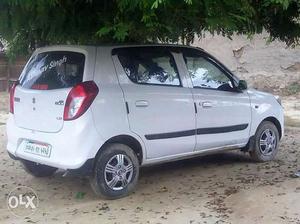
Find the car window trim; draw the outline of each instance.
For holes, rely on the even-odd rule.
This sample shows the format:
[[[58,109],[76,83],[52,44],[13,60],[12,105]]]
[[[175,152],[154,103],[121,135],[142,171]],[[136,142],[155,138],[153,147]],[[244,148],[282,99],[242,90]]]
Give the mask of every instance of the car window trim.
[[[209,88],[197,86],[193,86],[194,89],[201,89],[206,90],[217,91],[226,92],[230,92],[237,93],[238,92],[234,87],[232,91],[228,90],[224,90]]]
[[[144,85],[148,86],[146,85],[155,86],[159,86],[174,87],[181,87],[182,88],[183,87],[181,83],[181,85],[177,85],[165,84],[149,83],[136,83],[129,79],[131,82],[132,83],[136,85]]]

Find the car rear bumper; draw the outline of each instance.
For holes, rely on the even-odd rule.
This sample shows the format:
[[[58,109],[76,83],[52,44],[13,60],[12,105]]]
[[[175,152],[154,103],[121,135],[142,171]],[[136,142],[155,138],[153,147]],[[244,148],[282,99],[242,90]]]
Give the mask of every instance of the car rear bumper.
[[[104,143],[94,127],[92,116],[91,117],[88,110],[84,115],[76,120],[65,122],[62,130],[56,133],[49,133],[41,132],[20,128],[15,125],[14,116],[10,113],[7,125],[7,134],[8,138],[7,149],[11,156],[17,159],[22,159],[66,170],[75,170],[81,168],[89,160],[94,159],[94,158],[102,144]],[[24,152],[20,146],[23,140],[30,140],[51,145],[51,154],[49,158]]]
[[[93,175],[94,163],[94,159],[88,159],[82,166],[76,169],[68,169],[66,173],[69,176],[91,176]],[[8,153],[11,159],[16,160],[23,160],[25,159],[21,159],[15,156],[8,151]]]

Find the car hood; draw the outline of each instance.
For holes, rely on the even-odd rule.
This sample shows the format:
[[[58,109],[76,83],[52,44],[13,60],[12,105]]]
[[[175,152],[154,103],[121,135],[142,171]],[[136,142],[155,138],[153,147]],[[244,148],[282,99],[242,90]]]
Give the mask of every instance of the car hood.
[[[260,102],[261,103],[270,103],[272,104],[276,102],[277,101],[275,95],[274,95],[270,93],[260,91],[253,89],[248,89],[247,92],[248,93],[250,98],[252,102],[256,102],[256,103]]]
[[[255,89],[250,88],[250,89],[247,90],[248,94],[250,95],[254,95],[258,97],[274,97],[274,96],[273,94],[261,91],[259,91]]]

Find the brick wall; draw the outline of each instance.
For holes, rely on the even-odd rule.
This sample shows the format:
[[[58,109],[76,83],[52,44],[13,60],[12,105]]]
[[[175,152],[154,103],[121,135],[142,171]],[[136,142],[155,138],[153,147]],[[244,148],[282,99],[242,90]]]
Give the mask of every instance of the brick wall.
[[[3,53],[0,53],[0,91],[7,91],[11,82],[17,80],[21,73],[23,68],[25,65],[27,61],[27,58],[23,57],[18,57],[13,63],[9,63],[7,59]]]
[[[5,54],[0,53],[0,91],[2,91],[6,90],[7,86],[7,81],[8,69],[8,65],[7,60],[4,55]]]

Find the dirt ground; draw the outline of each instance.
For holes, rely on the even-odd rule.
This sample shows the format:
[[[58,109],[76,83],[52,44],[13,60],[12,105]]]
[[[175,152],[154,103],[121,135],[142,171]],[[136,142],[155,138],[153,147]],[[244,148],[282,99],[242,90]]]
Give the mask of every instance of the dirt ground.
[[[300,97],[297,84],[300,79],[300,65],[291,71],[284,71],[284,79],[279,71],[270,76],[269,68],[274,68],[271,63],[268,68],[265,62],[263,70],[268,72],[251,71],[252,66],[240,60],[236,61],[227,58],[228,63],[232,62],[233,67],[242,65],[250,71],[248,75],[243,69],[237,71],[241,77],[245,76],[250,85],[283,96],[283,102],[286,118],[286,131],[276,160],[268,163],[253,163],[246,154],[236,151],[196,158],[142,169],[140,179],[136,191],[128,197],[112,201],[103,200],[94,196],[87,179],[75,177],[63,177],[59,174],[49,178],[36,179],[25,173],[19,163],[10,159],[6,152],[6,142],[5,123],[7,118],[8,104],[7,94],[0,93],[0,223],[106,223],[147,223],[151,224],[178,223],[190,224],[203,223],[231,223],[235,224],[264,223],[293,223],[300,224],[300,178],[294,178],[293,173],[300,169]],[[24,185],[33,188],[37,193],[40,201],[38,209],[33,215],[25,219],[14,217],[7,208],[6,199],[10,191],[18,185]],[[257,47],[257,43],[247,46],[250,50],[248,57],[252,60],[251,45]],[[281,50],[281,56],[286,59],[285,51]],[[281,65],[286,69],[290,69],[289,65]],[[241,44],[232,47],[240,49]],[[296,65],[294,58],[291,66]]]

